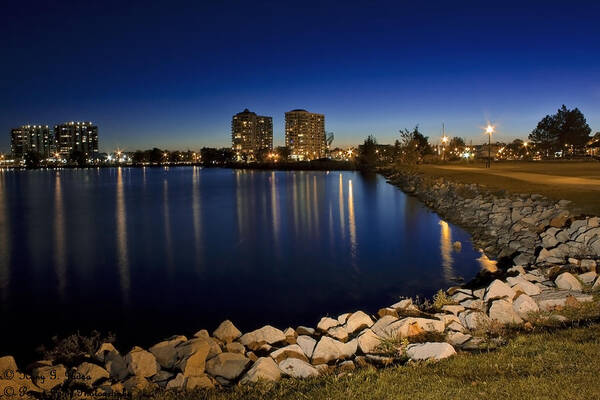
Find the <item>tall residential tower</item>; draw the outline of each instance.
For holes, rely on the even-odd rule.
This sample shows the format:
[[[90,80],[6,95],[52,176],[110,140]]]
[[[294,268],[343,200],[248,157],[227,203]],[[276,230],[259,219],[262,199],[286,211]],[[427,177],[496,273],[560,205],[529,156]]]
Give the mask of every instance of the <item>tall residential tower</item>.
[[[325,157],[327,148],[325,129],[325,116],[322,114],[312,113],[302,109],[297,109],[285,113],[285,144],[290,150],[291,158],[298,160],[311,160]]]
[[[238,160],[244,159],[249,160],[254,160],[258,158],[261,151],[272,151],[273,147],[273,128],[272,117],[264,116],[260,116],[246,109],[232,117],[232,148]]]
[[[48,125],[24,125],[19,128],[15,128],[11,130],[11,151],[14,157],[19,158],[24,158],[25,154],[31,151],[40,153],[40,154],[44,159],[50,156],[54,150],[54,141]]]
[[[90,122],[68,122],[54,126],[54,134],[56,142],[57,151],[64,156],[69,156],[70,153],[74,151],[79,151],[89,156],[98,153],[98,127]]]

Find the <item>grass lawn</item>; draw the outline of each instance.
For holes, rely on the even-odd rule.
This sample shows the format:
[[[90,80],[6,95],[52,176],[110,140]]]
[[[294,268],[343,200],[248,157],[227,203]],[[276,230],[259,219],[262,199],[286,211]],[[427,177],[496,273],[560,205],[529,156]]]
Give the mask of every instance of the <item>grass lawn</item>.
[[[564,199],[571,200],[573,204],[572,210],[577,213],[600,215],[600,162],[554,161],[550,162],[501,162],[493,163],[491,169],[486,169],[482,163],[471,164],[461,163],[451,163],[440,165],[419,165],[419,170],[427,175],[445,177],[455,181],[482,184],[497,190],[505,190],[517,193],[539,193],[557,200]]]
[[[339,377],[334,375],[305,380],[285,379],[278,383],[235,388],[227,391],[200,391],[187,393],[167,392],[137,397],[148,399],[209,399],[213,400],[322,399],[340,400],[359,399],[369,400],[380,399],[509,399],[600,399],[600,380],[598,376],[598,361],[600,357],[600,325],[591,323],[586,326],[520,335],[510,340],[508,344],[493,352],[476,354],[461,354],[437,363],[404,365],[380,370],[370,368],[358,369],[351,374]]]

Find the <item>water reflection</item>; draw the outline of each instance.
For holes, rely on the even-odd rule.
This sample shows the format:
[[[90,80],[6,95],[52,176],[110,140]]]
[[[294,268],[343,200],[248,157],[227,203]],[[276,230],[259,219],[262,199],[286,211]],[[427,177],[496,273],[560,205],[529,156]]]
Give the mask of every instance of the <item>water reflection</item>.
[[[127,238],[127,221],[123,179],[122,172],[122,168],[118,167],[117,172],[116,199],[116,219],[117,259],[117,263],[119,272],[121,291],[125,304],[129,304],[130,282],[130,273]]]
[[[57,172],[55,176],[54,210],[54,239],[55,243],[54,250],[54,259],[55,271],[58,282],[58,291],[59,297],[63,302],[65,298],[66,278],[66,249],[64,211],[61,184],[61,177],[60,172]]]
[[[270,177],[271,183],[271,209],[273,229],[273,238],[275,244],[278,241],[279,229],[279,217],[277,197],[276,176],[273,170]]]
[[[351,255],[353,266],[356,270],[357,265],[356,262],[357,254],[356,231],[356,227],[354,211],[354,206],[353,191],[352,180],[348,180],[348,205],[349,223],[350,239]]]
[[[345,237],[345,220],[344,205],[343,184],[343,180],[341,172],[339,175],[339,212],[340,228],[340,232],[342,239]]]
[[[2,293],[2,303],[5,304],[8,296],[8,289],[10,282],[10,259],[11,239],[7,209],[7,199],[5,173],[2,169],[0,172],[0,290]]]
[[[453,265],[454,261],[452,255],[452,235],[451,230],[447,222],[441,220],[439,224],[441,228],[440,247],[442,261],[443,273],[445,281],[448,282],[454,278]]]
[[[480,256],[477,260],[479,263],[482,269],[486,270],[493,273],[497,271],[497,261],[489,259],[482,251]]]
[[[197,272],[200,273],[202,268],[202,232],[201,228],[202,224],[201,217],[201,202],[199,190],[200,190],[200,175],[198,172],[199,167],[193,167],[192,186],[192,204],[193,224],[195,243],[195,251]]]
[[[168,270],[172,272],[173,266],[172,243],[171,237],[170,220],[169,202],[168,191],[168,181],[166,177],[163,180],[163,213],[164,221],[165,241],[166,259]]]

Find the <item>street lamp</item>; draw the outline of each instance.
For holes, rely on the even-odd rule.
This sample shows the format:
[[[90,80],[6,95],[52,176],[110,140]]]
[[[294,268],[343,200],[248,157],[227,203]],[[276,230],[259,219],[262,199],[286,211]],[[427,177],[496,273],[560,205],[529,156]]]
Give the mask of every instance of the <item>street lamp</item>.
[[[488,146],[488,168],[491,168],[491,137],[494,131],[494,127],[489,124],[488,124],[485,130],[489,137]]]
[[[444,135],[441,140],[442,140],[443,145],[442,146],[442,159],[445,160],[445,147],[448,141],[449,140],[447,136]]]

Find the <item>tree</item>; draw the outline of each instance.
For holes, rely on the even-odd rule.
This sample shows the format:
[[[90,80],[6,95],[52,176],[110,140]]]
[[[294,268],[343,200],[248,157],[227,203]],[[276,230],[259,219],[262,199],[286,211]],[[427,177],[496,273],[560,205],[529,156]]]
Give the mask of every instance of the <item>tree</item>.
[[[149,161],[154,164],[159,164],[163,162],[164,158],[164,153],[161,149],[157,148],[153,148],[150,152],[149,157]]]
[[[365,140],[363,144],[359,145],[358,152],[358,156],[357,160],[359,168],[363,170],[374,170],[376,166],[377,162],[377,143],[376,139],[373,135],[369,135]]]
[[[40,153],[36,151],[28,151],[25,155],[25,164],[26,168],[31,169],[39,168],[41,163],[42,157]]]
[[[432,154],[433,152],[428,142],[428,137],[421,134],[417,125],[412,131],[405,129],[399,131],[401,140],[400,141],[400,146],[401,152],[398,161],[404,164],[413,164],[420,163],[425,155]]]
[[[572,152],[582,149],[590,139],[591,129],[587,123],[585,117],[578,108],[570,110],[564,105],[554,115],[547,115],[538,123],[536,127],[529,136],[529,139],[534,142],[547,158],[554,152],[562,151],[564,158],[567,149]]]
[[[73,150],[69,155],[69,161],[75,163],[80,167],[86,166],[87,164],[87,154],[81,151],[77,150]]]
[[[278,156],[278,158],[282,161],[287,161],[290,155],[291,155],[291,151],[289,147],[285,146],[280,146],[276,148],[276,152]]]
[[[449,153],[451,159],[459,159],[464,150],[466,146],[464,139],[460,137],[453,137],[450,141],[448,145],[448,155]]]

